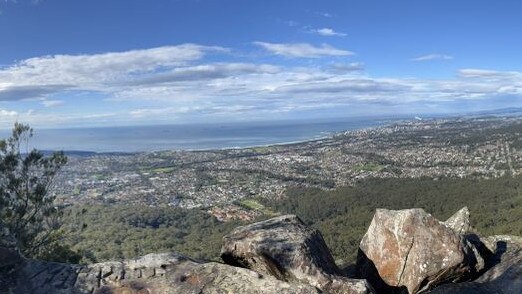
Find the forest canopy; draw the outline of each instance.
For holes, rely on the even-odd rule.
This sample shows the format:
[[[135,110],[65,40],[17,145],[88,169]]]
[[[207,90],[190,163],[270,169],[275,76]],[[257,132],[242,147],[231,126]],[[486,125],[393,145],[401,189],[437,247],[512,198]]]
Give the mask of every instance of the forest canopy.
[[[296,187],[289,189],[283,199],[276,201],[265,201],[257,199],[273,211],[283,214],[289,213],[296,214],[308,224],[321,231],[334,256],[341,265],[354,262],[359,243],[369,224],[376,208],[402,209],[416,207],[421,207],[443,221],[464,206],[469,206],[472,225],[482,235],[505,234],[522,235],[522,196],[521,177],[505,177],[491,179],[464,179],[444,178],[437,180],[427,178],[413,179],[373,179],[360,181],[353,187],[344,187],[329,191]],[[68,238],[67,243],[84,256],[84,262],[90,262],[133,257],[153,252],[176,251],[196,258],[218,260],[223,236],[237,226],[245,223],[240,221],[220,222],[203,210],[197,209],[190,210],[170,207],[160,207],[99,205],[94,207],[78,206],[68,208],[64,216]],[[269,217],[264,215],[256,220]]]

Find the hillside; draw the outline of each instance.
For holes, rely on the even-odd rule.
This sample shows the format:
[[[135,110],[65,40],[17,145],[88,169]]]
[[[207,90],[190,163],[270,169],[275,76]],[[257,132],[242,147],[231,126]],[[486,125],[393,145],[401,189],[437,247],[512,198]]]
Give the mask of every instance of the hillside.
[[[20,294],[67,293],[202,293],[323,293],[327,294],[424,293],[520,293],[522,287],[520,283],[522,266],[522,238],[514,236],[481,236],[470,225],[468,208],[464,207],[443,223],[421,209],[390,210],[377,209],[359,245],[356,264],[350,272],[342,271],[336,264],[320,231],[309,227],[296,215],[285,215],[236,228],[223,237],[220,255],[222,262],[201,262],[176,253],[146,255],[140,258],[85,265],[64,264],[26,259],[18,251],[7,229],[0,222],[0,290],[4,293]]]
[[[505,176],[491,179],[466,179],[444,178],[436,180],[427,178],[413,179],[379,179],[361,180],[355,186],[339,188],[331,191],[324,191],[319,189],[293,188],[287,191],[287,197],[277,201],[251,200],[259,206],[244,209],[250,209],[261,212],[256,221],[270,217],[267,211],[273,214],[285,214],[290,213],[299,215],[305,223],[322,231],[326,242],[332,251],[334,257],[341,265],[354,262],[359,242],[370,222],[376,208],[401,209],[411,207],[421,207],[438,218],[444,219],[463,206],[468,206],[471,212],[471,223],[473,227],[487,235],[500,234],[522,235],[522,177]],[[76,206],[68,209],[64,220],[69,236],[67,242],[85,257],[84,262],[102,261],[118,258],[130,258],[154,252],[175,251],[199,258],[217,260],[222,237],[238,225],[249,222],[235,220],[222,223],[202,209],[185,209],[169,207],[114,205]]]

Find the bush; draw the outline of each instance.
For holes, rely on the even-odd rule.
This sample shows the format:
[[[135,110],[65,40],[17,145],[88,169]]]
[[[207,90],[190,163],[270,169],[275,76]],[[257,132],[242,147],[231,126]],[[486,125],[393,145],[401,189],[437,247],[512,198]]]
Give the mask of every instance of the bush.
[[[29,140],[33,134],[32,129],[27,125],[15,123],[10,137],[0,141],[0,217],[15,239],[19,250],[28,258],[57,259],[61,261],[77,260],[77,256],[68,252],[67,248],[58,244],[61,238],[60,210],[53,205],[54,197],[48,193],[57,172],[68,161],[62,152],[56,152],[50,156],[46,156],[36,149],[28,150]]]

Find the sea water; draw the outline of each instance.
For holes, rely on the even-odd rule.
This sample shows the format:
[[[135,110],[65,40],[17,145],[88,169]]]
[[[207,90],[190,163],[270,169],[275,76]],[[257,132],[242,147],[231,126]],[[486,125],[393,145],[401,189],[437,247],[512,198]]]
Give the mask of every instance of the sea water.
[[[386,119],[358,118],[356,119],[337,119],[329,121],[290,121],[199,124],[171,125],[137,126],[82,128],[50,129],[35,129],[35,134],[31,141],[31,146],[41,150],[52,150],[104,152],[132,152],[174,150],[192,150],[237,148],[297,142],[316,139],[333,135],[338,132],[378,126],[397,119]],[[2,131],[1,137],[5,137],[9,132]]]

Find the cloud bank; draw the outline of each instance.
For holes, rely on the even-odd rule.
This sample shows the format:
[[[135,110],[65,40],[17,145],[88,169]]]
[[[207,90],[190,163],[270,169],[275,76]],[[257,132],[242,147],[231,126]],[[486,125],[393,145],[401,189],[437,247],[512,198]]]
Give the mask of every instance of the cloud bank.
[[[384,109],[389,112],[404,109],[411,111],[437,111],[439,105],[496,99],[520,99],[522,95],[522,73],[515,71],[499,71],[487,69],[464,68],[457,71],[454,77],[443,79],[373,77],[367,72],[363,63],[352,61],[353,52],[324,44],[318,46],[305,43],[279,43],[255,42],[254,45],[261,48],[271,55],[313,62],[298,63],[288,62],[268,63],[254,60],[240,61],[238,57],[230,58],[233,50],[221,47],[190,44],[98,54],[41,56],[27,59],[0,69],[0,124],[17,119],[35,124],[58,125],[91,121],[101,123],[160,121],[171,122],[177,119],[198,121],[205,117],[220,119],[270,119],[275,115],[304,112],[352,111],[349,113],[362,113],[375,109]],[[75,99],[92,99],[93,110],[60,110],[75,105]],[[427,54],[420,61],[434,59]],[[35,103],[22,109],[22,104]],[[410,105],[417,105],[419,109],[413,109]],[[319,58],[324,62],[316,63]]]
[[[298,58],[318,58],[328,56],[350,56],[355,54],[350,51],[336,48],[326,44],[323,44],[319,46],[315,46],[307,43],[276,43],[260,42],[258,41],[253,43],[261,47],[270,53],[287,57]]]

